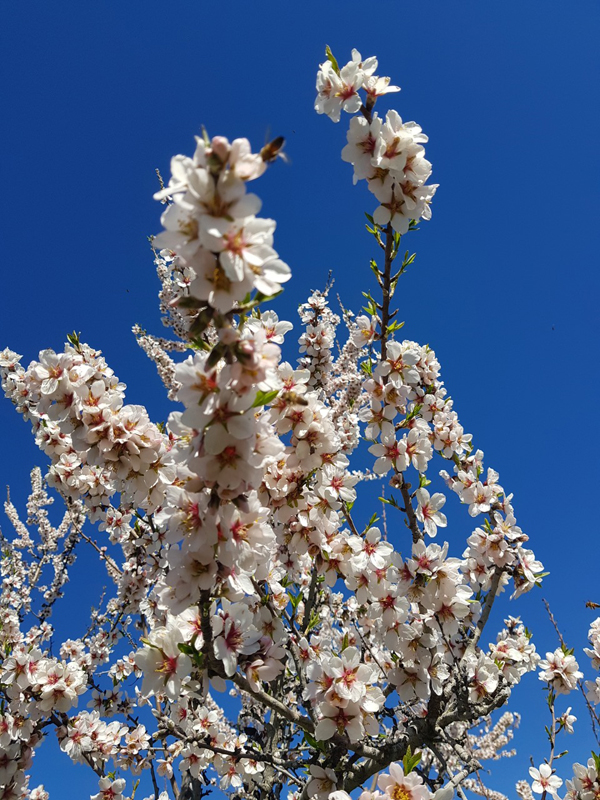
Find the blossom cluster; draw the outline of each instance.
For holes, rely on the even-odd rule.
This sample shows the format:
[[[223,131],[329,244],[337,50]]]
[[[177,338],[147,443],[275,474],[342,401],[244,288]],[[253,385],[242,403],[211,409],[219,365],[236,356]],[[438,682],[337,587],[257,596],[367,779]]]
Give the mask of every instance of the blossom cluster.
[[[230,143],[225,137],[217,136],[209,140],[206,135],[196,139],[197,145],[193,157],[177,155],[171,161],[171,178],[167,187],[155,195],[155,199],[169,201],[161,219],[164,230],[154,237],[153,244],[181,275],[187,286],[188,307],[193,305],[188,298],[206,303],[214,310],[224,313],[228,312],[254,289],[266,296],[275,294],[290,277],[290,270],[273,248],[274,220],[256,217],[262,203],[256,194],[246,192],[246,183],[259,177],[265,171],[268,153],[252,153],[248,139],[237,139]]]
[[[4,392],[23,416],[31,422],[37,445],[52,460],[47,481],[65,497],[75,500],[83,500],[92,519],[101,519],[103,510],[115,493],[120,493],[122,504],[153,511],[163,500],[164,488],[174,480],[168,439],[149,418],[144,406],[124,404],[124,386],[107,365],[100,352],[80,342],[75,336],[61,355],[49,350],[40,351],[39,361],[33,361],[26,370],[20,365],[20,355],[5,349],[0,355],[0,375]]]
[[[380,204],[373,214],[373,221],[382,227],[388,224],[401,235],[408,231],[412,220],[431,218],[430,204],[438,185],[425,185],[431,174],[431,163],[425,158],[423,145],[429,139],[415,122],[404,122],[396,110],[389,110],[384,121],[372,109],[378,97],[400,90],[398,86],[390,86],[390,78],[375,76],[378,63],[374,57],[363,60],[359,52],[353,49],[351,61],[340,69],[333,58],[321,64],[317,79],[318,94],[315,107],[318,113],[325,113],[335,122],[339,122],[341,110],[354,114],[361,111],[365,116],[353,116],[348,133],[348,143],[342,151],[342,158],[354,166],[354,182],[364,179]],[[361,89],[365,91],[366,98],[364,106],[360,94]]]

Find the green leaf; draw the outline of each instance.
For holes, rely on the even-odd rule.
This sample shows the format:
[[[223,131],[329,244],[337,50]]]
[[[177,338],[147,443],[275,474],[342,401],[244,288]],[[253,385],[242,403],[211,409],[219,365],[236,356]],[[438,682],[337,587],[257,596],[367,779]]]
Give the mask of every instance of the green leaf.
[[[337,75],[340,75],[340,69],[337,61],[333,55],[329,45],[326,45],[325,51],[327,59],[328,59]]]
[[[271,402],[278,394],[279,390],[275,390],[266,392],[259,390],[257,394],[254,402],[250,408],[255,408],[264,406]]]
[[[388,325],[387,330],[388,334],[390,334],[396,331],[401,329],[404,326],[405,322],[401,322],[395,321]]]
[[[210,350],[210,344],[203,339],[199,337],[198,338],[192,339],[189,344],[190,348],[198,350],[205,351],[205,352]]]
[[[179,643],[178,648],[181,652],[188,656],[195,665],[199,667],[203,667],[204,658],[203,654],[197,650],[194,646],[184,643]]]
[[[257,292],[254,298],[254,303],[257,304],[270,301],[276,298],[283,293],[284,289],[283,288],[270,295],[266,295],[261,292],[257,291]]]
[[[399,509],[400,508],[397,501],[393,495],[391,493],[390,498],[386,498],[382,496],[378,498],[380,501],[393,507],[397,509]]]
[[[302,595],[303,594],[299,593],[295,595],[289,590],[287,593],[290,599],[291,605],[295,613],[302,599]]]
[[[406,753],[402,761],[405,775],[407,775],[414,770],[414,769],[419,763],[421,759],[421,752],[412,753],[410,746],[408,746]]]
[[[319,741],[315,739],[312,735],[305,731],[304,732],[304,737],[306,742],[312,747],[324,753],[326,749],[324,742]]]
[[[417,416],[422,408],[422,404],[416,404],[410,411],[406,417],[407,422]]]
[[[311,617],[307,626],[304,633],[307,633],[314,629],[320,622],[320,614],[316,611],[312,611]]]
[[[379,518],[378,519],[377,513],[374,513],[367,524],[365,530],[367,530],[373,526],[375,522],[377,522]]]
[[[413,263],[416,257],[416,252],[409,256],[409,251],[407,250],[404,255],[402,267],[405,268]]]

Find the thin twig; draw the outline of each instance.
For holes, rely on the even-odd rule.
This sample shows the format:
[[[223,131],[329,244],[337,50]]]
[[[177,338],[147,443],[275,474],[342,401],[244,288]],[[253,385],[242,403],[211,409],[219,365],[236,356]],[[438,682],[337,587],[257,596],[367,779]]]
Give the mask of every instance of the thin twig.
[[[578,680],[577,685],[584,699],[590,718],[592,730],[597,743],[600,745],[600,739],[598,734],[597,725],[600,725],[600,720],[595,710],[591,704],[588,698],[581,680]],[[543,597],[542,600],[551,622],[557,634],[560,643],[563,648],[566,648],[566,644],[553,614],[547,601]]]

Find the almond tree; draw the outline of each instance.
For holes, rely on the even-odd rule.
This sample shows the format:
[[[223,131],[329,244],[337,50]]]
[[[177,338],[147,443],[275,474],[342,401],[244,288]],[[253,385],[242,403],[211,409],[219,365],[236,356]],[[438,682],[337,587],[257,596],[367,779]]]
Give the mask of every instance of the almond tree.
[[[434,190],[422,129],[390,109],[383,118],[374,110],[379,98],[399,90],[377,74],[377,60],[356,52],[342,69],[329,51],[318,73],[316,110],[339,122],[342,110],[352,115],[342,155],[379,204],[367,218],[375,256],[370,265],[376,283],[363,314],[332,310],[329,283],[299,307],[302,330],[298,363],[283,362],[280,347],[292,326],[266,307],[292,275],[274,248],[275,221],[259,217],[261,200],[246,188],[281,156],[281,138],[253,153],[247,139],[197,136],[194,155],[173,157],[170,181],[155,196],[163,205],[162,230],[152,240],[163,323],[172,331],[169,340],[134,327],[139,344],[155,363],[169,400],[180,404],[163,426],[153,422],[143,406],[126,404],[124,386],[98,351],[71,334],[62,354],[45,349],[26,369],[8,348],[0,354],[3,390],[26,420],[51,464],[45,474],[35,468],[25,521],[8,498],[5,508],[15,535],[3,538],[0,691],[0,798],[45,800],[44,787],[30,788],[27,772],[36,748],[47,735],[57,736],[66,759],[87,764],[99,777],[97,800],[131,798],[152,788],[149,799],[218,797],[342,800],[362,788],[361,800],[442,800],[467,791],[499,798],[480,781],[481,762],[505,756],[517,715],[489,716],[506,705],[513,686],[540,661],[525,625],[510,616],[495,635],[486,630],[493,604],[509,585],[515,598],[537,585],[544,573],[515,517],[512,499],[458,420],[432,349],[401,337],[394,296],[399,279],[415,260],[401,240],[430,218]],[[51,651],[52,617],[81,542],[95,549],[112,585],[84,633]],[[449,523],[442,510],[450,493],[477,525],[456,553],[434,539]],[[564,647],[539,665],[552,697],[581,678],[574,656]],[[356,513],[360,484],[384,477],[391,487],[370,512]],[[551,759],[519,786],[520,795],[558,790]],[[598,770],[577,766],[571,797],[586,799]],[[67,509],[56,527],[46,509],[57,495]],[[573,725],[568,712],[554,721],[558,731]],[[592,636],[594,668],[599,667],[597,625]],[[596,683],[588,687],[592,704],[600,698]]]

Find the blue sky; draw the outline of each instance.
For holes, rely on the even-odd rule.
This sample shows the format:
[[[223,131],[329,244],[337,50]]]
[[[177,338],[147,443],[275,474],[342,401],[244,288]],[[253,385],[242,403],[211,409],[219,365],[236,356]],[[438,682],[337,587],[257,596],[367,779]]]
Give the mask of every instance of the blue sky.
[[[582,644],[592,615],[583,604],[600,598],[590,564],[597,565],[598,455],[592,423],[598,414],[598,275],[600,176],[598,91],[600,11],[596,0],[485,3],[478,0],[433,0],[416,4],[387,0],[368,6],[363,2],[231,2],[224,7],[193,0],[68,3],[4,0],[0,13],[0,67],[4,113],[1,143],[3,274],[0,347],[9,345],[30,360],[45,346],[61,350],[67,331],[78,330],[84,340],[101,349],[128,389],[128,402],[145,403],[157,421],[170,412],[157,376],[129,331],[134,323],[160,334],[156,297],[158,286],[146,237],[159,231],[160,206],[153,201],[157,166],[166,178],[171,154],[193,152],[193,137],[204,123],[211,135],[247,136],[257,149],[271,136],[284,135],[291,165],[280,163],[252,188],[264,199],[262,214],[278,220],[275,246],[294,274],[276,310],[296,323],[295,307],[333,271],[343,304],[358,310],[362,289],[373,288],[367,261],[376,254],[363,228],[364,214],[375,206],[364,185],[352,187],[351,168],[340,159],[349,117],[337,125],[313,112],[315,74],[327,42],[342,63],[353,48],[379,57],[380,70],[403,88],[389,103],[406,119],[417,120],[431,139],[426,150],[440,188],[433,202],[433,219],[405,242],[418,258],[396,293],[406,337],[428,343],[437,351],[457,412],[514,499],[518,522],[530,534],[532,547],[551,573],[543,589],[571,645]],[[540,688],[532,675],[515,694],[513,707],[525,714],[515,760],[505,762],[498,789],[525,775],[530,753],[537,763],[546,752],[540,715],[544,713]],[[0,486],[10,482],[14,498],[24,498],[28,471],[42,459],[7,401],[0,403],[4,456],[0,464]],[[536,591],[508,611],[524,617],[540,650],[555,649],[555,640]],[[82,573],[70,586],[69,604],[83,625],[95,588]],[[591,743],[583,708],[578,729],[560,774],[569,778],[568,760],[587,760]],[[471,522],[463,514],[448,535],[459,556]],[[59,788],[70,765],[58,760],[47,786]],[[78,768],[77,797],[95,787]],[[286,357],[294,358],[292,333]]]

